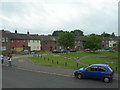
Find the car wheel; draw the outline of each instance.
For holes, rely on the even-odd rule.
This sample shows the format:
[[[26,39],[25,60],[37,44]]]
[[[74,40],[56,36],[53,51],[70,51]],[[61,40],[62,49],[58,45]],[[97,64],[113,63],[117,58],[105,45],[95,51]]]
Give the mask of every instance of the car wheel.
[[[109,83],[110,82],[110,78],[106,77],[102,80],[106,83]]]
[[[80,79],[84,78],[83,77],[82,74],[77,74],[77,78]]]

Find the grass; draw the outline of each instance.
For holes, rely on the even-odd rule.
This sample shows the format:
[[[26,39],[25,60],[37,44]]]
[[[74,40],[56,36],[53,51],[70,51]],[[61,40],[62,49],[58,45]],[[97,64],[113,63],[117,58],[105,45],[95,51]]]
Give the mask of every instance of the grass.
[[[107,56],[114,57],[118,57],[118,53],[115,51],[111,52],[107,51],[98,51],[94,52],[85,52],[73,53],[59,54],[60,55],[71,57],[79,57],[80,58],[84,56]]]
[[[33,63],[38,65],[49,66],[54,67],[52,66],[57,67],[71,68],[76,69],[74,68],[82,67],[86,67],[84,65],[78,64],[78,67],[77,64],[75,61],[75,60],[64,58],[56,56],[46,55],[48,56],[44,56],[40,57],[42,56],[36,57],[30,57],[29,59],[33,61]]]
[[[114,70],[114,71],[119,72],[118,71],[118,59],[113,59],[103,58],[99,58],[91,56],[86,58],[85,58],[81,60],[82,63],[89,64],[97,64],[95,63],[103,64],[107,64],[111,66]],[[108,62],[116,62],[114,63],[106,63]],[[116,67],[117,67],[117,71],[116,71]]]
[[[71,68],[76,69],[74,68],[83,67],[87,67],[85,66],[81,64],[80,63],[77,67],[77,62],[76,64],[75,60],[71,59],[63,58],[59,56],[58,55],[70,57],[76,57],[80,58],[86,56],[90,56],[88,57],[87,57],[81,60],[80,62],[87,64],[95,64],[97,63],[106,64],[110,65],[116,72],[116,67],[119,68],[118,65],[118,59],[113,59],[105,58],[93,57],[96,56],[103,56],[114,57],[118,57],[118,52],[116,51],[99,51],[95,52],[87,52],[71,53],[63,54],[59,54],[55,56],[48,55],[44,56],[43,55],[41,59],[41,56],[37,57],[38,56],[34,57],[30,57],[30,60],[34,61],[32,62],[38,65],[48,66],[55,67]],[[118,68],[117,72],[120,73],[120,71]],[[106,63],[108,62],[116,62],[114,63]],[[64,64],[67,63],[67,65]],[[48,59],[49,57],[49,61]]]

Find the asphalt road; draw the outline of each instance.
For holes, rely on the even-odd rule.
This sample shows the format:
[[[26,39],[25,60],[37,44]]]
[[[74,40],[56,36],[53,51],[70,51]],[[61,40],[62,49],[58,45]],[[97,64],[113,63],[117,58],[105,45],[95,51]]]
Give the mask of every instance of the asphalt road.
[[[118,86],[118,81],[116,79],[114,80],[110,83],[105,83],[99,80],[84,79],[80,80],[77,79],[73,77],[58,76],[56,75],[46,74],[38,72],[22,70],[14,68],[9,68],[5,66],[3,66],[3,75],[2,73],[3,77],[2,76],[3,80],[3,85],[2,83],[3,88],[117,88]]]

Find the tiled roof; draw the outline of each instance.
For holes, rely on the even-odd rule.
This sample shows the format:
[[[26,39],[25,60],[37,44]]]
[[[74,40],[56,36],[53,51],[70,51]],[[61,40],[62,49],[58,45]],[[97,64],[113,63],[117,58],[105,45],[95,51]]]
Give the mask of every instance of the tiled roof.
[[[104,37],[103,36],[102,41],[117,41],[119,39],[116,37]]]

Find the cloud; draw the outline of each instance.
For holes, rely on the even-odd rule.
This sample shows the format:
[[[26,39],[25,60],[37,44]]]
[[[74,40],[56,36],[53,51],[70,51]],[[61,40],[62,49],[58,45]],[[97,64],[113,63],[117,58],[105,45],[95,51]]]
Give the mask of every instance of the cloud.
[[[5,28],[10,29],[8,30],[13,31],[17,28],[19,32],[25,32],[28,30],[32,33],[46,34],[51,33],[55,30],[60,29],[66,30],[70,31],[75,29],[79,29],[83,30],[85,34],[96,33],[100,34],[103,32],[110,32],[108,33],[115,32],[117,35],[117,15],[118,17],[117,10],[117,6],[118,0],[96,0],[98,1],[94,0],[40,0],[30,1],[32,0],[22,1],[18,0],[17,2],[14,2],[14,0],[10,1],[6,0],[6,3],[4,0],[2,3],[2,9],[1,7],[2,14],[0,14],[0,20],[2,23],[0,26],[2,26]]]

